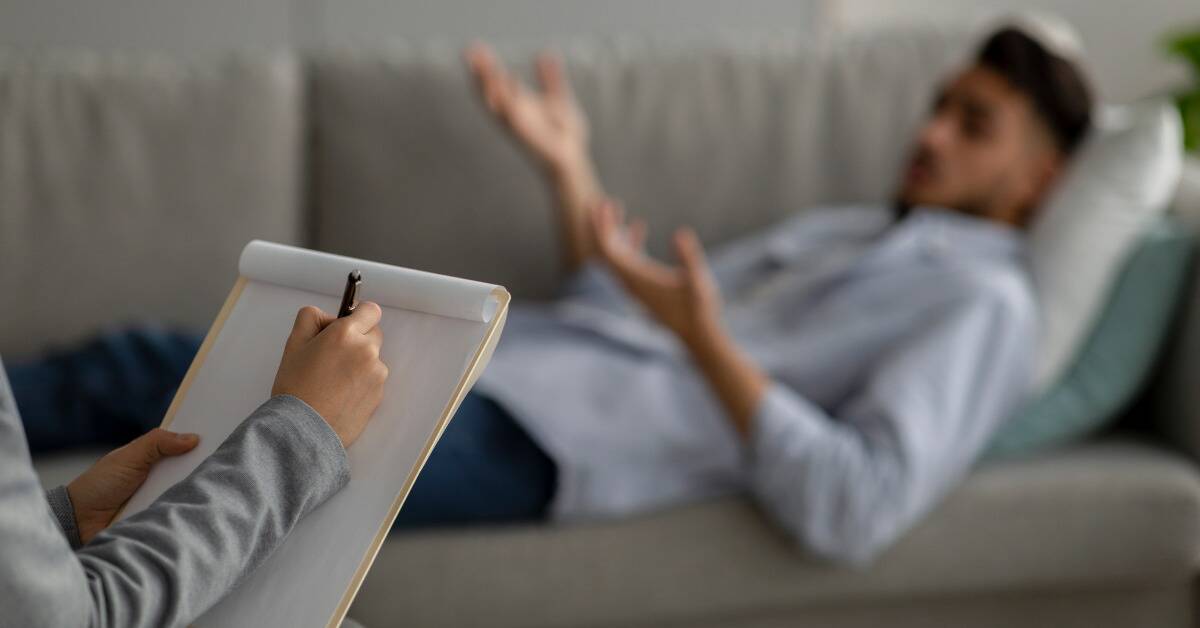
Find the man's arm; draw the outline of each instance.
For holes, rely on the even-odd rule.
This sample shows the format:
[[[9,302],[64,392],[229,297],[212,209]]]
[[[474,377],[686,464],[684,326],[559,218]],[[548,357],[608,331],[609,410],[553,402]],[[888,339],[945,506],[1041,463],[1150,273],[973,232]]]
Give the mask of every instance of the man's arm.
[[[1019,288],[965,295],[960,302],[929,318],[902,346],[882,357],[863,387],[832,416],[778,383],[769,384],[750,420],[751,489],[764,509],[809,550],[839,563],[867,564],[930,510],[966,474],[993,433],[1012,412],[1026,393],[1037,320],[1030,296]]]
[[[595,245],[587,210],[604,196],[589,153],[587,121],[572,93],[559,59],[545,52],[536,59],[539,89],[529,88],[503,67],[492,50],[484,45],[474,45],[465,54],[469,67],[476,79],[485,105],[527,151],[546,175],[557,205],[566,264],[569,271],[576,271],[595,255]]]
[[[838,562],[859,563],[868,561],[906,530],[964,475],[990,436],[1025,394],[1037,316],[1027,288],[1014,279],[996,278],[984,286],[965,282],[958,302],[930,315],[922,329],[914,330],[904,345],[882,357],[860,392],[834,417],[772,380],[729,338],[720,321],[720,299],[696,238],[684,229],[675,238],[680,267],[670,267],[646,257],[622,225],[619,211],[609,202],[598,207],[594,219],[600,254],[633,297],[678,337],[721,402],[735,428],[751,445],[751,489],[765,509],[808,549]]]

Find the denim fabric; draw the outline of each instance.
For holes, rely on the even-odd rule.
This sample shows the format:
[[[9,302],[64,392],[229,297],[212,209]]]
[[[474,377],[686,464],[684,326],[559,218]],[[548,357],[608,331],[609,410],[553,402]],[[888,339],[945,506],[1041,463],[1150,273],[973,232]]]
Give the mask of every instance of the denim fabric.
[[[433,526],[510,523],[545,519],[557,484],[557,472],[555,464],[502,407],[485,396],[473,392],[468,394],[442,436],[413,487],[394,525],[393,530]]]
[[[32,452],[39,453],[81,446],[122,444],[159,425],[202,340],[201,336],[154,327],[142,327],[107,333],[81,346],[55,352],[40,360],[9,365],[9,378]]]

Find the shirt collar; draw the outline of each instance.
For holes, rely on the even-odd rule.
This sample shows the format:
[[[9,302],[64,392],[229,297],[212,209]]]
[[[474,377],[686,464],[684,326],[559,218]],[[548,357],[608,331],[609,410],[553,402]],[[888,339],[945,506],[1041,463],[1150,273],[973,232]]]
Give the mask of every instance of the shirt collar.
[[[1026,245],[1026,234],[1023,230],[1008,224],[939,207],[917,207],[898,225],[903,231],[911,231],[912,236],[941,250],[962,253],[975,256],[984,255],[1000,257],[1024,257]]]

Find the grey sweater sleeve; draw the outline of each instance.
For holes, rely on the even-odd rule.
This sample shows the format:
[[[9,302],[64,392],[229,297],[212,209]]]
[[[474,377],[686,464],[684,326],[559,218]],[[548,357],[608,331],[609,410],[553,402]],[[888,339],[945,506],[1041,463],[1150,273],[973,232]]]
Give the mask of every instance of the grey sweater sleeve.
[[[75,516],[73,505],[65,486],[60,486],[46,492],[47,500],[51,508],[52,513],[59,527],[68,541],[72,549],[77,549],[83,545]]]
[[[19,626],[184,626],[208,609],[274,550],[300,519],[344,485],[349,479],[348,460],[337,436],[316,412],[294,396],[278,396],[264,403],[223,444],[188,477],[164,493],[151,507],[110,527],[74,553],[60,528],[34,473],[17,412],[0,365],[0,547],[5,558],[0,563],[0,624]]]

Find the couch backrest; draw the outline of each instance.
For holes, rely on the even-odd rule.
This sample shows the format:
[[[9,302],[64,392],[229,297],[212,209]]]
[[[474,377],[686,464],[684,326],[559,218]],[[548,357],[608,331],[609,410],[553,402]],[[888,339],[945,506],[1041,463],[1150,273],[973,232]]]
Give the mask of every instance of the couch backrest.
[[[633,41],[580,45],[565,51],[569,76],[591,121],[594,155],[607,190],[651,223],[652,247],[660,252],[674,226],[693,224],[708,243],[734,237],[817,203],[887,199],[916,124],[930,105],[935,84],[965,48],[964,32],[912,28],[822,42],[783,38],[675,46]],[[547,297],[555,288],[560,260],[550,198],[541,177],[481,106],[456,49],[400,46],[366,52],[331,52],[316,57],[311,73],[315,245],[322,249],[504,284],[518,296]],[[527,68],[530,55],[508,50],[506,56]]]
[[[100,327],[146,318],[206,330],[235,278],[238,252],[253,236],[293,242],[301,238],[302,84],[296,63],[286,59],[231,60],[189,63],[160,58],[57,54],[0,55],[0,294],[4,295],[3,322],[0,326],[0,354],[11,359],[84,336]]]
[[[298,61],[278,56],[200,61],[77,53],[0,54],[0,292],[38,307],[7,307],[0,331],[0,353],[11,359],[83,337],[99,328],[147,319],[204,330],[235,277],[238,252],[249,239],[259,237],[502,283],[521,296],[549,296],[558,280],[559,254],[551,202],[536,171],[481,109],[456,49],[399,46],[360,52],[327,52],[307,59],[307,90]],[[566,51],[571,76],[592,122],[595,157],[609,190],[650,221],[658,250],[677,224],[693,224],[710,243],[736,236],[818,202],[885,199],[915,122],[927,107],[933,85],[961,45],[961,33],[908,29],[823,43],[784,38],[671,46],[636,40],[582,44]]]

